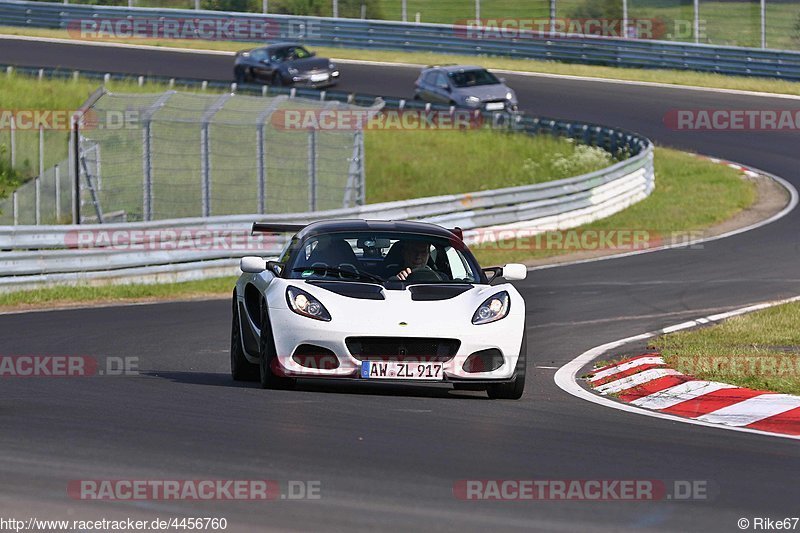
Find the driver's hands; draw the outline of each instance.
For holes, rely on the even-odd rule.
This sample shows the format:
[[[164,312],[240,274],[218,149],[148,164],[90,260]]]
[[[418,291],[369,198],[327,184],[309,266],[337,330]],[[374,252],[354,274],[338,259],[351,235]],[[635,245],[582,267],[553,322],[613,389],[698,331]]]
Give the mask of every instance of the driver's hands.
[[[410,268],[404,268],[406,269],[401,270],[395,277],[400,280],[406,280],[408,276],[412,274],[412,269]]]

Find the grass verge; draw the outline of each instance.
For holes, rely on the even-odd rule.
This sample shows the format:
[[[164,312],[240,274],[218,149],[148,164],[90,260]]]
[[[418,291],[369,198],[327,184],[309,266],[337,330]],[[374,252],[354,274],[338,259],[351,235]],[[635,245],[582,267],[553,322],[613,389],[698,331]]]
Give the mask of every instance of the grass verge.
[[[556,62],[484,56],[437,54],[433,53],[354,49],[348,48],[314,47],[319,54],[340,59],[409,63],[423,65],[442,63],[478,63],[487,68],[494,69],[549,74],[594,77],[599,78],[674,84],[678,85],[730,89],[794,95],[800,95],[800,83],[762,78],[731,76],[707,73],[660,69],[633,69],[560,63]],[[148,45],[169,48],[180,48],[204,50],[235,51],[264,44],[257,43],[168,39],[127,39],[115,41],[127,44]],[[0,26],[0,34],[73,39],[66,30],[27,28]],[[115,42],[111,39],[93,39],[94,42]]]
[[[611,231],[645,232],[647,244],[677,238],[688,232],[697,232],[726,220],[752,204],[757,199],[754,183],[742,179],[739,171],[672,149],[656,148],[655,155],[656,188],[649,197],[614,215],[571,230],[543,234],[540,239],[521,238],[516,241],[497,242],[488,240],[473,249],[481,264],[499,264],[551,257],[578,251],[591,251],[580,241],[569,241],[572,236],[589,235],[593,232],[609,235]]]
[[[792,394],[800,394],[800,327],[800,303],[795,302],[732,318],[711,327],[661,336],[654,341],[654,345],[662,352],[667,363],[679,371],[701,379],[719,381],[750,388]]]
[[[83,302],[104,303],[145,301],[169,299],[183,299],[221,296],[232,292],[236,277],[224,277],[197,281],[160,284],[142,284],[95,286],[60,286],[0,294],[0,308],[37,308],[79,303]]]

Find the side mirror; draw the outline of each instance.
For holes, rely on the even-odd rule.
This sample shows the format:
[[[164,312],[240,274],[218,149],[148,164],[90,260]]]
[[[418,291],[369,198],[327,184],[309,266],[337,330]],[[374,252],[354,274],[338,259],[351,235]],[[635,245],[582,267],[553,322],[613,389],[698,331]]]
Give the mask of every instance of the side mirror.
[[[253,256],[245,256],[240,261],[240,268],[243,272],[257,274],[262,272],[267,269],[267,261],[261,257]]]
[[[516,263],[511,263],[505,265],[502,269],[501,276],[508,281],[518,281],[526,279],[527,275],[527,268],[525,265]]]

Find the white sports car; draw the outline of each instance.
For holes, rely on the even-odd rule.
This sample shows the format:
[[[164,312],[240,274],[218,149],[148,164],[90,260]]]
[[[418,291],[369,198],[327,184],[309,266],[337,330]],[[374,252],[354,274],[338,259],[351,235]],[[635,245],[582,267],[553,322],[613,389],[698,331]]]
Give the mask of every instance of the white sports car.
[[[370,381],[446,382],[463,389],[487,391],[490,398],[518,399],[523,395],[526,369],[525,301],[508,281],[525,279],[527,271],[523,264],[481,269],[462,239],[461,229],[450,230],[428,223],[354,220],[320,221],[304,226],[254,224],[253,233],[295,233],[276,262],[248,256],[241,260],[242,273],[233,292],[231,369],[234,380],[259,380],[264,388],[288,388],[299,378],[348,379]]]

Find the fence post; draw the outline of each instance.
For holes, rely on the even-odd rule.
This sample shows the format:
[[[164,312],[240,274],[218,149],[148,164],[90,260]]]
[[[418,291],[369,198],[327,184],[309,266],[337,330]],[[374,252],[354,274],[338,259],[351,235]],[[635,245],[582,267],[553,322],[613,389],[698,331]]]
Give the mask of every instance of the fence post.
[[[475,0],[475,18],[478,23],[481,19],[481,0]]]
[[[266,179],[265,156],[265,127],[263,121],[257,125],[256,135],[257,149],[257,164],[258,186],[258,214],[264,214],[266,210]]]
[[[550,23],[550,36],[553,37],[555,36],[555,26],[557,11],[556,0],[550,0],[550,11],[549,15]]]
[[[401,21],[403,22],[407,22],[407,0],[401,0]]]
[[[153,116],[160,108],[164,106],[168,99],[175,94],[175,91],[167,91],[158,98],[142,115],[142,157],[143,179],[143,220],[148,221],[152,220],[153,216],[152,175],[153,170],[152,161],[152,134],[151,125]]]
[[[262,0],[262,12],[265,14],[269,13],[268,12],[268,0]]]
[[[359,191],[357,202],[358,205],[366,205],[366,187],[365,164],[365,157],[364,136],[363,129],[358,129],[357,134],[358,149],[359,151],[358,155],[359,183]]]
[[[624,39],[628,39],[628,30],[627,32],[628,24],[628,0],[622,0],[622,19],[621,30],[622,34],[620,37]]]
[[[210,122],[213,117],[223,106],[226,100],[232,96],[229,92],[220,96],[205,112],[202,118],[201,133],[201,144],[202,206],[202,217],[208,217],[211,213],[211,190],[210,145],[209,130]]]
[[[332,0],[332,14],[333,18],[339,18],[338,1],[339,0]]]
[[[200,0],[194,0],[194,9],[196,10],[200,10]]]
[[[40,225],[41,221],[41,176],[37,176],[34,181],[35,191],[35,225]]]
[[[699,0],[694,0],[693,7],[693,26],[694,40],[695,44],[699,44],[700,40],[699,35]]]
[[[309,186],[309,211],[317,211],[317,133],[315,128],[309,128],[308,141],[308,164]]]
[[[18,217],[19,213],[18,206],[18,194],[16,191],[12,193],[12,205],[13,219],[13,223],[15,226],[18,225]]]
[[[152,179],[151,136],[151,121],[149,116],[143,123],[142,138],[142,157],[143,179],[143,220],[148,221],[152,220]]]
[[[760,4],[761,22],[761,48],[767,48],[767,44],[766,11],[766,0],[761,0]]]
[[[54,168],[55,195],[55,214],[56,224],[60,224],[61,214],[61,208],[60,204],[61,200],[61,193],[60,188],[61,184],[60,179],[60,168],[57,163]]]
[[[78,204],[79,194],[79,181],[76,173],[78,166],[75,162],[77,158],[77,144],[75,140],[77,125],[77,117],[72,117],[72,126],[70,130],[70,134],[68,150],[68,168],[71,187],[71,212],[73,224],[80,224],[80,216]]]
[[[41,177],[44,170],[44,126],[40,124],[39,128],[38,147],[38,176]]]
[[[11,169],[15,168],[16,164],[16,122],[13,113],[10,120],[10,151]]]
[[[72,159],[73,176],[74,180],[73,185],[73,224],[81,224],[81,206],[80,169],[80,120],[76,117],[74,120],[72,151]]]

